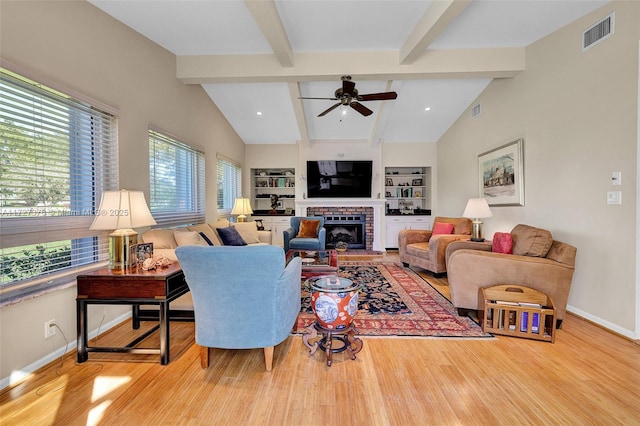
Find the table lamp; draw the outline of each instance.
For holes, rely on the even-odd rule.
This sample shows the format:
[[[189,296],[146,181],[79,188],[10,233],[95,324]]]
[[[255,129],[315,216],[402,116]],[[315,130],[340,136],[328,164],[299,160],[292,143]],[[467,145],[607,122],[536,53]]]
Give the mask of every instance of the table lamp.
[[[246,222],[246,215],[249,215],[253,213],[253,211],[251,207],[249,198],[236,198],[234,204],[231,214],[233,215],[237,215],[237,222]]]
[[[149,211],[143,191],[129,191],[124,189],[119,191],[107,191],[103,192],[99,208],[90,229],[95,230],[114,230],[109,236],[109,268],[114,269],[126,269],[131,259],[131,246],[137,244],[137,232],[132,229],[157,224]]]
[[[480,242],[484,241],[483,234],[483,223],[479,218],[485,218],[492,217],[491,211],[485,198],[470,198],[463,213],[463,217],[472,218],[472,228],[471,241]]]

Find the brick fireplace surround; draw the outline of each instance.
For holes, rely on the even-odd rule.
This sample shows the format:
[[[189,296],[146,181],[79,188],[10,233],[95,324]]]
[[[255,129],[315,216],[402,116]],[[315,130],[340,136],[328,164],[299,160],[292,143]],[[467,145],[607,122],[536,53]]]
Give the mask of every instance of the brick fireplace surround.
[[[360,199],[354,198],[342,199],[339,198],[335,199],[296,199],[296,215],[300,216],[349,215],[366,215],[365,234],[366,250],[385,251],[382,240],[383,234],[382,225],[385,200],[381,199]]]
[[[307,216],[345,215],[366,215],[365,234],[365,245],[367,250],[373,250],[374,223],[373,218],[374,212],[372,207],[356,206],[350,207],[342,207],[336,206],[332,207],[328,206],[320,206],[316,207],[307,207]]]

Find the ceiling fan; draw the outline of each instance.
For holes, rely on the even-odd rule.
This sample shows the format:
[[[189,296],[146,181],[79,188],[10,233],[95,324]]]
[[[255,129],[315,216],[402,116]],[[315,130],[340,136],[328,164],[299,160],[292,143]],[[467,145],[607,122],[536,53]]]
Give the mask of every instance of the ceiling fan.
[[[336,108],[341,105],[349,106],[365,116],[371,115],[374,112],[359,102],[366,101],[392,100],[397,98],[397,92],[387,92],[368,94],[359,95],[357,89],[355,89],[355,82],[351,82],[351,76],[341,76],[342,86],[335,91],[335,97],[331,98],[300,97],[299,99],[326,100],[333,100],[338,102],[319,114],[318,117],[322,117]]]

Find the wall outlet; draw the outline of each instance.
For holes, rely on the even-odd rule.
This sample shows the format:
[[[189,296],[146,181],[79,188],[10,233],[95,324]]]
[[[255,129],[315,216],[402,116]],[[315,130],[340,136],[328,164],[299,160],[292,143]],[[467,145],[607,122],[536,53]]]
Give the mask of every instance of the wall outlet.
[[[56,328],[55,323],[56,323],[55,319],[51,319],[53,320],[46,321],[44,324],[45,330],[45,339],[49,338],[55,335],[56,333]]]

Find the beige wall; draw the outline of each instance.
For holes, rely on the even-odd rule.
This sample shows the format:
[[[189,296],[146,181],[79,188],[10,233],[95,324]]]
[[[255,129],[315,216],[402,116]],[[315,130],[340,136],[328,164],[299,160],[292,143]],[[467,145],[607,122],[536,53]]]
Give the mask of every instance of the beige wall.
[[[482,107],[482,114],[473,120],[468,111],[452,126],[438,143],[438,186],[439,214],[460,214],[468,198],[478,195],[477,155],[518,138],[524,138],[525,207],[493,207],[493,217],[485,220],[485,234],[490,237],[497,231],[509,231],[515,224],[524,223],[549,229],[556,239],[575,245],[578,250],[575,272],[568,309],[628,336],[637,338],[637,307],[636,222],[637,213],[638,41],[640,37],[640,2],[614,2],[530,46],[526,53],[527,70],[513,79],[494,80],[478,98]],[[615,34],[607,40],[583,53],[580,44],[581,32],[612,11],[616,11]],[[622,205],[606,205],[606,192],[622,190]],[[612,171],[622,171],[623,185],[614,187],[610,183]]]
[[[120,187],[149,191],[147,127],[152,124],[176,136],[186,143],[205,152],[207,181],[207,220],[214,220],[216,209],[216,152],[243,163],[245,146],[200,86],[185,86],[176,79],[175,56],[85,2],[74,1],[38,2],[4,2],[0,3],[0,34],[2,59],[13,63],[48,80],[84,94],[119,110]],[[75,313],[75,284],[68,288],[0,309],[1,335],[1,363],[0,376],[4,379],[66,345],[60,334],[45,341],[43,335],[44,321],[55,318],[69,340],[74,341],[76,336]],[[89,330],[95,330],[103,319],[103,326],[127,311],[123,306],[92,307]]]

